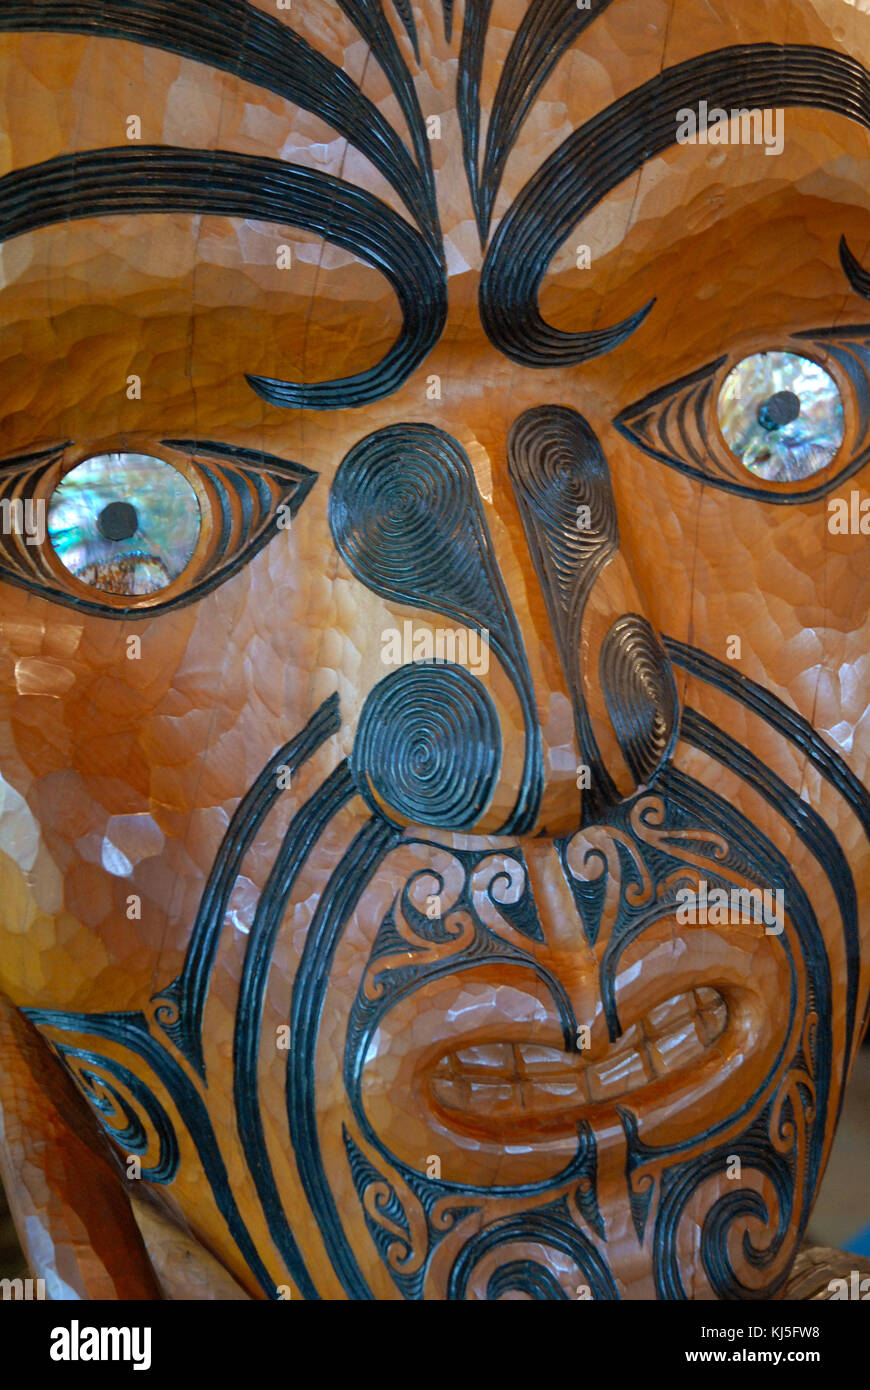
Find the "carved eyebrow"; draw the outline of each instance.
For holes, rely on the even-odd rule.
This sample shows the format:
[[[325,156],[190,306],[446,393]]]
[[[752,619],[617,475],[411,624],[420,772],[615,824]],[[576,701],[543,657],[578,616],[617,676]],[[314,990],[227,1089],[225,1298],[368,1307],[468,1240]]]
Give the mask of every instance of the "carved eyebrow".
[[[4,0],[0,17],[0,32],[59,32],[122,39],[171,52],[232,74],[316,114],[363,153],[395,189],[418,223],[433,239],[439,236],[429,146],[416,98],[410,101],[406,90],[400,97],[420,167],[415,164],[400,138],[351,77],[287,26],[243,0],[135,0],[78,0],[72,5],[55,0]],[[369,22],[364,33],[386,70],[395,67],[389,49],[390,27]],[[341,6],[363,33],[365,9],[351,0]],[[400,74],[388,71],[394,86]]]
[[[595,8],[580,9],[561,0],[531,0],[511,41],[510,48],[501,70],[487,130],[482,173],[478,173],[481,77],[492,0],[466,0],[457,89],[457,106],[460,122],[465,166],[481,242],[485,246],[493,205],[507,160],[520,129],[543,84],[558,61],[589,24],[608,8],[613,0],[595,0]]]
[[[364,404],[396,390],[433,347],[441,332],[448,310],[442,259],[414,227],[373,195],[329,174],[273,159],[230,152],[147,146],[109,148],[62,156],[9,174],[0,180],[0,241],[73,218],[180,211],[260,219],[309,229],[353,253],[383,273],[395,291],[403,317],[399,338],[375,366],[352,376],[308,385],[248,375],[248,383],[271,404],[311,409],[333,409]]]
[[[563,332],[546,323],[538,310],[538,292],[552,257],[569,233],[611,190],[656,155],[676,142],[676,110],[692,103],[699,92],[712,108],[800,106],[832,111],[870,127],[870,77],[864,67],[852,57],[816,46],[757,44],[730,47],[703,54],[668,69],[616,101],[569,135],[528,181],[503,218],[488,250],[481,278],[479,298],[482,323],[494,346],[519,363],[534,367],[574,365],[606,352],[625,341],[644,319],[654,301],[612,328],[589,332]]]

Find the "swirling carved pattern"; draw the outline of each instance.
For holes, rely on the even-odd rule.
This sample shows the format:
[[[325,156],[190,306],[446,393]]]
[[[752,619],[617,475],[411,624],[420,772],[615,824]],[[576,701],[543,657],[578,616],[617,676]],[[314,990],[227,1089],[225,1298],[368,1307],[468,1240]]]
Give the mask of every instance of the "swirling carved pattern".
[[[607,803],[619,798],[601,759],[587,710],[579,658],[581,624],[586,603],[597,576],[619,548],[618,525],[608,466],[596,436],[580,414],[565,407],[544,406],[525,411],[515,422],[508,437],[509,476],[521,515],[530,553],[538,575],[573,706],[581,759],[593,770],[584,819],[601,817]],[[589,524],[581,529],[578,520],[580,507],[589,507]]]
[[[87,1040],[87,1055],[93,1058],[89,1066],[118,1075],[131,1070],[98,1050],[104,1042],[130,1053],[135,1068],[143,1066],[170,1098],[201,1163],[206,1185],[240,1253],[266,1296],[277,1300],[277,1290],[239,1210],[222,1152],[205,1103],[195,1084],[165,1046],[161,1038],[152,1034],[145,1016],[138,1012],[80,1014],[50,1010],[28,1009],[23,1011],[55,1049],[70,1047],[64,1038],[70,1034]],[[306,1298],[318,1298],[317,1292],[300,1259],[293,1271],[293,1277]],[[150,1089],[136,1078],[144,1093]],[[152,1096],[151,1107],[159,1103]]]
[[[472,468],[464,451],[449,435],[433,426],[409,423],[387,427],[369,435],[351,449],[339,467],[330,495],[329,520],[335,545],[353,573],[368,589],[398,604],[426,608],[448,616],[466,626],[488,631],[490,648],[509,674],[522,708],[526,734],[523,778],[516,803],[502,833],[525,833],[534,825],[543,785],[540,734],[530,674],[519,630],[495,558]]]
[[[789,1225],[796,1201],[794,1157],[786,1158],[771,1147],[768,1130],[769,1114],[764,1115],[740,1138],[663,1172],[662,1193],[655,1226],[655,1273],[658,1298],[676,1300],[688,1298],[681,1274],[677,1251],[680,1223],[699,1187],[727,1180],[728,1164],[739,1157],[742,1178],[747,1171],[770,1182],[775,1199],[775,1230],[770,1231],[772,1216],[765,1195],[744,1181],[718,1196],[706,1210],[701,1233],[701,1257],[705,1273],[716,1296],[723,1299],[755,1299],[774,1296],[787,1277],[790,1261],[787,1254],[798,1245],[808,1212],[795,1230]],[[748,1269],[758,1271],[759,1277],[747,1285],[737,1276],[729,1248],[735,1223],[745,1223],[742,1247]],[[749,1232],[756,1225],[765,1230],[766,1245],[756,1247]]]
[[[594,1299],[619,1299],[619,1293],[606,1262],[594,1245],[574,1224],[563,1199],[548,1206],[501,1218],[486,1225],[467,1240],[454,1263],[450,1273],[447,1300],[463,1300],[467,1297],[475,1268],[483,1258],[503,1248],[534,1245],[558,1251],[574,1262],[573,1283],[586,1283]],[[510,1262],[510,1287],[533,1296],[555,1297],[546,1264],[526,1258],[521,1264],[521,1273],[517,1261]],[[500,1288],[497,1279],[494,1293]]]
[[[146,1156],[151,1145],[150,1133],[156,1136],[158,1147],[157,1157],[141,1170],[141,1177],[147,1181],[164,1184],[174,1181],[179,1165],[179,1148],[174,1128],[164,1107],[135,1073],[115,1060],[84,1049],[57,1042],[54,1049],[71,1072],[109,1137],[127,1154]],[[133,1103],[144,1112],[145,1124]]]
[[[613,726],[630,771],[638,784],[647,785],[673,749],[678,727],[678,700],[671,666],[652,628],[646,619],[636,614],[628,614],[617,619],[606,635],[600,650],[600,681]]]
[[[496,710],[483,684],[462,667],[451,664],[426,663],[406,666],[389,674],[372,689],[361,711],[351,762],[361,791],[373,809],[391,820],[454,829],[469,828],[476,824],[491,800],[500,767],[501,741]]]

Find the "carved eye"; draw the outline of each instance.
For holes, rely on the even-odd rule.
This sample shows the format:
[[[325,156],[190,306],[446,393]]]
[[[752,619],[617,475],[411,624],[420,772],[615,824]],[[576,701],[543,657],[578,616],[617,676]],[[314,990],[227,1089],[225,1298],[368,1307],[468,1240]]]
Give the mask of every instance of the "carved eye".
[[[717,413],[721,432],[730,449],[751,473],[769,482],[792,482],[812,476],[827,466],[840,448],[844,435],[843,407],[837,384],[827,371],[813,360],[787,352],[762,352],[746,357],[729,372],[718,396]]]
[[[870,420],[870,325],[796,333],[795,339],[813,344],[817,357],[777,348],[736,359],[723,357],[653,393],[619,413],[612,423],[631,443],[672,468],[725,490],[768,503],[787,504],[820,499],[870,460],[867,443]],[[807,487],[800,484],[824,471],[824,479]],[[842,462],[835,473],[829,465]]]
[[[79,582],[114,595],[140,596],[153,594],[165,588],[185,570],[193,555],[201,530],[201,511],[195,490],[179,470],[161,460],[148,455],[118,453],[97,455],[71,469],[54,490],[48,504],[47,531],[55,552],[62,564]]]
[[[63,469],[64,446],[0,463],[0,578],[65,604],[103,616],[125,618],[149,615],[195,601],[236,573],[296,515],[318,475],[301,465],[261,452],[213,442],[168,439],[160,444],[170,458],[143,453],[102,453]]]

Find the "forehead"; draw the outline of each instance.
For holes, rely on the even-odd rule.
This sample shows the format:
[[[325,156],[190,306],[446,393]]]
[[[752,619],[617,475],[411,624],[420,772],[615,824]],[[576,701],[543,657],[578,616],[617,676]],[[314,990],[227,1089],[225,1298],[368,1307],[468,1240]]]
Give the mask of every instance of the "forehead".
[[[285,99],[273,64],[260,53],[241,77],[220,67],[238,65],[222,16],[189,24],[172,53],[144,26],[137,37],[2,31],[4,168],[13,173],[79,152],[165,146],[270,159],[331,175],[370,192],[398,218],[410,220],[401,192],[376,166],[346,94],[364,102],[407,151],[414,142],[402,101],[418,106],[432,161],[446,262],[449,306],[445,332],[420,368],[387,401],[353,412],[355,435],[417,409],[428,372],[446,377],[468,423],[485,438],[493,391],[510,392],[518,410],[542,399],[567,401],[606,419],[637,397],[731,348],[764,345],[779,332],[861,319],[859,300],[848,303],[835,248],[841,235],[863,252],[867,132],[843,114],[789,107],[782,153],[772,158],[759,146],[666,146],[620,179],[603,179],[601,194],[555,243],[540,289],[541,314],[557,329],[583,330],[620,321],[654,298],[649,319],[615,352],[576,368],[529,371],[495,350],[479,323],[478,294],[484,255],[467,174],[469,162],[482,168],[497,135],[508,152],[493,191],[489,241],[537,172],[572,133],[607,112],[604,162],[618,162],[633,103],[664,107],[671,98],[648,89],[662,72],[686,64],[685,103],[694,104],[711,96],[704,56],[735,44],[793,43],[860,54],[867,18],[839,0],[817,7],[790,7],[788,33],[779,6],[761,5],[743,10],[738,33],[729,7],[684,2],[676,8],[614,0],[554,43],[552,27],[518,53],[513,39],[524,23],[525,6],[496,0],[478,56],[457,12],[449,42],[439,0],[428,0],[414,10],[421,60],[391,5],[375,62],[366,39],[335,4],[310,3],[286,17],[305,44],[345,74],[332,121]],[[2,244],[0,425],[11,452],[66,438],[94,445],[149,428],[189,430],[193,406],[201,430],[256,429],[302,448],[320,440],[322,421],[263,408],[245,374],[304,380],[362,372],[376,363],[401,329],[399,305],[386,277],[347,248],[290,223],[196,211],[162,211],[157,207],[49,224]],[[386,74],[391,44],[412,75],[404,98]],[[556,179],[543,204],[555,223],[562,191]],[[143,404],[125,395],[130,372],[143,377]],[[272,26],[275,6],[260,0],[256,10]],[[589,246],[591,266],[581,264],[579,245]]]

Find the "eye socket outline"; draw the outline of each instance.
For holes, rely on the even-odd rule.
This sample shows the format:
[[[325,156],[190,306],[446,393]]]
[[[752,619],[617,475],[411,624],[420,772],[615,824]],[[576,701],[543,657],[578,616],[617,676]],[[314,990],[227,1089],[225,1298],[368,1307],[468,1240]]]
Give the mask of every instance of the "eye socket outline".
[[[632,446],[688,477],[715,488],[776,506],[822,501],[835,487],[857,474],[870,460],[870,324],[792,333],[788,345],[768,343],[725,355],[665,386],[660,387],[618,413],[611,423]],[[828,464],[807,478],[783,483],[756,478],[734,453],[723,436],[718,416],[718,399],[729,372],[748,357],[768,352],[791,352],[816,363],[835,381],[843,407],[844,438]],[[656,406],[674,402],[695,383],[708,381],[704,402],[704,443],[710,459],[705,470],[674,454],[668,454],[641,439],[630,425]],[[826,337],[833,343],[850,337],[866,339],[868,365],[853,362],[851,370],[822,345]],[[844,454],[850,455],[849,461],[843,465]],[[852,373],[861,371],[860,382]],[[740,481],[744,475],[753,482]]]
[[[158,452],[149,444],[147,455],[175,469],[192,487],[199,506],[200,524],[196,545],[186,565],[171,583],[148,595],[129,595],[109,593],[80,580],[65,567],[54,547],[46,525],[46,538],[39,552],[43,563],[75,599],[80,598],[92,605],[115,610],[122,616],[128,617],[163,604],[169,604],[189,587],[191,577],[202,570],[212,546],[215,532],[214,504],[192,462],[186,457],[182,466]],[[42,476],[34,490],[34,500],[45,500],[47,521],[51,497],[60,483],[85,462],[111,454],[143,454],[145,448],[130,448],[129,441],[125,448],[78,449],[64,456]]]
[[[232,578],[252,560],[278,534],[278,508],[286,506],[294,519],[320,475],[305,465],[258,450],[213,441],[136,439],[135,443],[126,435],[123,441],[112,440],[84,446],[69,441],[0,462],[0,479],[9,478],[12,463],[19,464],[15,475],[18,485],[3,494],[48,501],[59,480],[88,459],[109,453],[143,452],[175,468],[192,484],[200,506],[201,533],[188,565],[171,584],[151,595],[137,596],[106,594],[77,580],[61,563],[48,536],[40,547],[27,546],[21,538],[0,538],[0,585],[7,583],[46,600],[98,617],[135,621],[191,605]],[[222,500],[217,485],[208,484],[205,479],[225,472],[251,476],[268,490],[270,481],[280,489],[256,535],[246,539],[210,573],[206,569],[211,553],[219,547],[232,523],[230,506]],[[14,569],[6,558],[10,540],[19,540],[21,570]],[[21,490],[30,473],[42,470],[33,488]],[[235,487],[226,476],[219,479],[229,497]],[[55,589],[46,580],[43,564],[60,587]],[[204,577],[190,585],[195,570]],[[39,561],[31,559],[30,551],[37,549]]]

